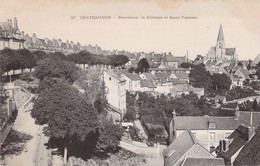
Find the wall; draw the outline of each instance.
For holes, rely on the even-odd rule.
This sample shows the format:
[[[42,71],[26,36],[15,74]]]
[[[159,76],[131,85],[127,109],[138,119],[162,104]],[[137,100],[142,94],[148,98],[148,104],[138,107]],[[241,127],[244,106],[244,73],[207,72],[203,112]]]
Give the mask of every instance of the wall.
[[[216,147],[219,145],[219,141],[224,139],[231,134],[234,130],[191,130],[191,132],[196,139],[198,139],[201,144],[208,150],[210,150],[210,146],[212,146],[212,145]],[[177,130],[177,137],[183,132],[186,130]],[[215,134],[214,138],[213,139],[215,140],[211,140],[210,138],[210,133]]]

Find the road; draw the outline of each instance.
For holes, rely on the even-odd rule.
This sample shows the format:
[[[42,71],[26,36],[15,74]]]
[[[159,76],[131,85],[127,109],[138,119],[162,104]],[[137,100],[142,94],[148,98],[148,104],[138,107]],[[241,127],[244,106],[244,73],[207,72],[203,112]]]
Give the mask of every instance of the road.
[[[4,161],[5,165],[10,166],[47,166],[51,165],[50,160],[51,162],[51,151],[47,149],[45,145],[44,144],[48,142],[48,137],[44,136],[43,132],[42,131],[43,126],[36,125],[34,119],[31,117],[30,112],[30,108],[31,110],[33,104],[31,102],[25,110],[23,105],[18,109],[18,113],[17,118],[14,124],[13,129],[18,131],[19,132],[25,133],[32,136],[33,138],[27,142],[25,147],[21,153],[19,155],[15,156],[5,156]]]

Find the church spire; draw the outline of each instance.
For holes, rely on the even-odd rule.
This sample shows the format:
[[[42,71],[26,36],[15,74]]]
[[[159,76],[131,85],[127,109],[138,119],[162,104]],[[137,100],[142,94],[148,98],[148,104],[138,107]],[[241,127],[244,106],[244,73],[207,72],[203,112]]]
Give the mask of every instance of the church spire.
[[[217,41],[217,42],[221,42],[219,41],[224,42],[224,36],[222,28],[222,24],[221,23],[219,30]]]

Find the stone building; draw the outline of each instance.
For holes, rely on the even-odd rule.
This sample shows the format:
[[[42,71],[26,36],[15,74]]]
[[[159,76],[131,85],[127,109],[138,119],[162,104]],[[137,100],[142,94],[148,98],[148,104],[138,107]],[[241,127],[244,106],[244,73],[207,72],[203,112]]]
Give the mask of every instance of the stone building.
[[[24,47],[24,39],[20,37],[22,33],[21,33],[18,27],[18,22],[16,18],[14,18],[14,22],[12,22],[12,19],[8,19],[7,22],[0,22],[0,50],[5,49],[3,48],[18,49],[23,49]]]
[[[222,27],[222,25],[220,25],[219,31],[216,44],[215,46],[212,46],[206,55],[206,59],[221,59],[236,60],[237,58],[236,48],[226,48],[225,44],[224,35]]]

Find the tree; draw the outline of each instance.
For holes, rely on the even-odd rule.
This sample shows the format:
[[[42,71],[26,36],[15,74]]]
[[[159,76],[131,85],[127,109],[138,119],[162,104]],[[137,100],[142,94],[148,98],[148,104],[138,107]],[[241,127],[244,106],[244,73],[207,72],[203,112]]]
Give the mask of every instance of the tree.
[[[213,74],[212,79],[212,87],[216,92],[224,90],[225,91],[229,90],[232,82],[230,78],[231,77],[229,77],[225,74],[221,74],[215,73],[217,74]]]
[[[70,146],[72,140],[83,141],[87,138],[90,133],[95,133],[98,125],[97,111],[91,106],[83,96],[80,96],[78,90],[65,83],[59,83],[54,85],[49,89],[41,91],[39,95],[34,104],[34,106],[31,112],[32,117],[35,118],[35,123],[41,125],[48,124],[44,128],[44,134],[51,137],[63,139],[65,143],[64,146],[64,161],[66,164],[67,156],[67,151]]]
[[[143,73],[144,72],[148,72],[149,68],[150,67],[148,62],[146,58],[142,58],[138,63],[138,65],[137,70],[139,74],[139,72]]]
[[[46,77],[59,78],[71,84],[79,77],[79,70],[77,66],[71,62],[68,62],[58,58],[53,57],[53,58],[48,57],[38,62],[36,67],[35,70],[35,76],[41,80],[42,80]]]
[[[194,64],[186,62],[183,62],[180,66],[180,67],[185,68],[193,68],[194,66]]]
[[[80,78],[75,82],[80,88],[84,89],[84,94],[87,100],[94,108],[98,110],[99,113],[103,112],[105,107],[106,107],[107,102],[106,98],[106,94],[105,85],[103,81],[102,80],[102,76],[103,74],[101,70],[96,70],[95,69],[91,70],[83,71]]]
[[[255,98],[252,104],[252,110],[255,111],[257,110],[257,102],[256,98]]]
[[[204,65],[202,64],[198,65],[195,65],[193,69],[191,69],[189,76],[191,85],[195,86],[193,87],[205,88],[206,91],[209,91],[211,89],[212,85],[212,78],[209,72],[206,70]]]
[[[128,70],[129,73],[133,73],[135,70],[135,68],[134,67],[130,67]]]
[[[124,130],[118,125],[114,124],[112,120],[103,119],[101,125],[99,126],[98,135],[97,147],[96,147],[99,152],[102,152],[115,151],[117,148],[120,140],[123,135]]]
[[[195,59],[193,60],[196,61],[200,61],[198,60],[203,59],[205,58],[201,55],[197,55]]]

